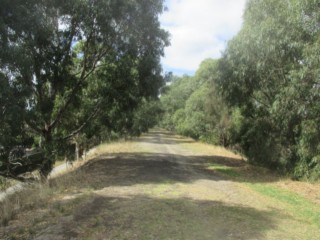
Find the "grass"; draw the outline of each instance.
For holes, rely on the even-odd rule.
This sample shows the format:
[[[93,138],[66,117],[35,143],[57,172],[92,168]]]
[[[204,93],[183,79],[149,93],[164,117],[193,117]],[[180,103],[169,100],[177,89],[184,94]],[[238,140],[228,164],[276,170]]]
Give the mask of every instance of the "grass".
[[[4,226],[8,224],[10,220],[14,219],[15,216],[20,212],[26,210],[33,210],[31,209],[47,206],[47,200],[51,197],[53,192],[48,188],[38,185],[40,186],[33,186],[24,190],[11,195],[1,202],[0,211],[0,225]]]
[[[66,173],[70,174],[60,174],[45,184],[38,184],[16,193],[6,198],[0,205],[0,225],[4,226],[8,224],[10,220],[12,220],[16,217],[18,213],[25,210],[34,209],[41,207],[50,208],[51,214],[58,211],[63,211],[64,207],[61,205],[59,210],[59,204],[51,206],[48,205],[53,196],[62,195],[66,194],[71,191],[77,190],[78,187],[81,188],[81,193],[88,193],[94,189],[82,188],[79,186],[83,181],[83,175],[80,171],[71,173],[73,170],[81,166],[92,159],[98,156],[107,154],[108,155],[125,152],[131,152],[135,151],[132,143],[128,142],[119,142],[102,144],[92,150],[91,154],[87,156],[86,161],[79,161],[74,163],[72,168],[68,169]],[[15,181],[0,177],[0,190],[4,190],[11,186],[12,186],[18,183]],[[65,161],[57,161],[54,166],[56,167],[65,163]]]
[[[10,187],[15,185],[16,183],[17,185],[17,181],[10,179],[5,178],[0,176],[0,191],[3,191]]]
[[[118,142],[108,143],[102,144],[95,148],[95,149],[93,152],[93,156],[97,156],[105,154],[111,154],[109,155],[120,153],[130,153],[139,152],[141,151],[140,147],[138,150],[135,146],[135,144],[134,142],[126,141],[120,141]]]
[[[52,216],[59,215],[64,212],[67,214],[72,207],[67,204],[69,201],[59,201],[65,197],[73,199],[75,194],[75,199],[86,199],[82,196],[86,196],[91,193],[94,189],[81,186],[85,183],[85,173],[78,171],[73,171],[76,169],[96,157],[102,155],[110,155],[118,153],[137,151],[131,142],[116,142],[108,144],[102,144],[92,150],[92,153],[87,157],[86,161],[79,161],[73,165],[73,168],[68,169],[64,174],[60,174],[56,177],[43,184],[38,184],[31,186],[8,197],[0,204],[0,226],[5,226],[21,212],[36,209],[43,208],[48,210]],[[12,185],[11,181],[6,179],[0,178],[0,187],[6,188]],[[56,163],[57,166],[63,164],[64,160]],[[78,200],[73,200],[72,204],[79,204]]]
[[[231,167],[219,164],[208,164],[210,165],[206,168],[210,170],[216,171],[224,175],[231,177],[238,177],[242,176]]]
[[[66,161],[64,160],[58,160],[60,161],[56,161],[54,165],[54,167],[57,167],[61,165],[66,164]]]
[[[251,177],[246,176],[245,174],[235,170],[233,167],[231,167],[219,164],[210,164],[207,169],[215,171],[234,180],[241,182],[245,182],[245,185],[252,190],[261,194],[262,195],[275,200],[280,203],[284,204],[285,209],[291,214],[300,219],[308,222],[315,225],[320,228],[320,205],[318,205],[306,198],[294,192],[282,189],[276,186],[271,185],[271,183],[254,183]]]
[[[319,201],[315,201],[320,198],[320,187],[319,183],[312,184],[305,182],[294,182],[289,179],[281,178],[266,169],[245,164],[238,166],[231,166],[217,163],[213,162],[207,163],[206,169],[214,172],[220,174],[230,180],[239,183],[253,191],[265,197],[276,204],[280,204],[284,210],[286,212],[294,218],[313,225],[320,229],[320,206]],[[213,157],[218,156],[229,158],[235,162],[238,160],[244,160],[244,158],[233,153],[223,148],[197,142],[188,143],[182,144],[183,147],[190,149],[195,152],[200,152],[204,155],[213,156]]]
[[[317,225],[320,229],[320,206],[301,196],[293,192],[287,191],[267,184],[257,183],[247,183],[247,187],[248,186],[255,191],[263,195],[276,200],[284,204],[286,208],[290,213],[304,221],[307,221],[312,224]]]
[[[94,189],[90,189],[75,187],[80,185],[84,178],[82,171],[77,171],[62,175],[48,181],[48,183],[33,185],[7,197],[0,205],[0,226],[6,226],[13,222],[17,221],[17,231],[10,233],[10,239],[33,239],[36,233],[58,222],[63,217],[69,216],[73,213],[73,209],[89,199]],[[0,230],[0,239],[2,239],[1,232]]]
[[[189,141],[191,142],[179,144],[184,148],[196,152],[200,152],[204,154],[210,154],[208,155],[214,154],[214,156],[219,156],[223,157],[236,159],[241,160],[245,160],[245,157],[244,157],[229,150],[223,147],[200,142],[192,141],[191,140]]]
[[[12,196],[6,200],[4,205],[0,205],[0,222],[5,225],[12,221],[17,230],[12,230],[11,239],[32,239],[40,232],[53,230],[57,232],[56,227],[61,228],[66,234],[76,228],[82,239],[213,239],[317,239],[320,227],[320,206],[294,192],[282,189],[274,184],[275,178],[262,169],[240,165],[232,165],[233,161],[241,161],[242,157],[237,156],[225,149],[197,143],[183,143],[175,146],[184,148],[189,144],[191,150],[198,152],[199,159],[208,159],[203,166],[208,171],[214,171],[224,177],[217,177],[217,181],[210,181],[202,173],[194,179],[186,177],[178,180],[165,177],[149,182],[147,178],[136,182],[118,181],[135,172],[126,170],[136,170],[135,165],[131,166],[116,165],[116,161],[121,161],[121,157],[114,158],[109,168],[103,169],[103,165],[110,155],[127,156],[123,153],[145,152],[149,150],[137,146],[134,142],[119,142],[110,144],[102,144],[93,151],[87,161],[94,160],[80,171],[72,169],[69,173],[53,178],[46,184],[34,186]],[[219,156],[219,163],[211,161],[215,156]],[[229,159],[226,165],[222,163],[224,157]],[[220,186],[219,180],[230,180],[231,184],[227,181],[222,181]],[[81,161],[79,167],[87,162]],[[66,225],[63,219],[69,219]],[[230,184],[234,188],[227,189]],[[204,164],[202,160],[198,164]]]
[[[229,179],[236,182],[242,183],[251,190],[278,203],[283,205],[283,207],[288,213],[301,220],[309,223],[315,225],[320,229],[320,204],[315,203],[315,196],[320,197],[320,189],[319,184],[316,184],[306,191],[305,191],[307,184],[310,188],[310,183],[296,183],[287,179],[284,180],[272,173],[266,169],[245,164],[244,166],[229,166],[222,164],[211,162],[207,164],[206,169],[216,172]],[[191,141],[192,142],[179,144],[185,149],[191,150],[197,153],[201,152],[202,155],[223,157],[229,158],[236,162],[237,160],[242,161],[246,159],[224,148],[199,142]],[[310,197],[310,192],[312,192],[314,196]],[[318,192],[318,194],[314,194],[314,192]],[[303,197],[302,193],[306,193]],[[288,184],[283,184],[282,182],[286,183]]]

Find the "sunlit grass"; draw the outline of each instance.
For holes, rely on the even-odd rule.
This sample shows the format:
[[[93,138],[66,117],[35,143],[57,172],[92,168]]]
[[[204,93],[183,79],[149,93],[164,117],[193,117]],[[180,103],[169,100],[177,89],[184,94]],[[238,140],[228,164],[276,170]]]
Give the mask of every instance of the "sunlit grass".
[[[106,143],[102,144],[92,150],[94,156],[104,154],[109,154],[124,153],[128,153],[141,152],[141,148],[137,148],[137,146],[135,142],[127,141],[118,141],[120,142]]]
[[[320,206],[301,196],[295,193],[278,188],[265,183],[247,183],[246,185],[255,191],[265,196],[269,197],[278,201],[285,204],[288,212],[304,221],[307,221],[312,224],[317,225],[320,229]]]
[[[182,147],[189,150],[192,150],[198,153],[201,153],[205,155],[211,155],[225,157],[237,159],[242,160],[246,160],[245,157],[241,156],[242,155],[237,154],[230,150],[220,146],[216,146],[214,145],[193,141],[195,142],[186,143],[182,143],[181,146]]]
[[[298,194],[282,189],[272,184],[278,179],[271,177],[264,177],[270,172],[245,164],[241,157],[225,149],[200,143],[191,143],[179,137],[180,143],[169,146],[179,154],[188,154],[194,151],[197,155],[190,154],[190,163],[196,162],[195,168],[194,178],[172,179],[164,174],[154,182],[143,178],[136,182],[120,181],[133,173],[126,170],[126,165],[121,165],[122,174],[115,169],[114,173],[101,169],[109,160],[113,162],[111,166],[132,153],[139,153],[133,155],[143,157],[145,152],[152,152],[153,144],[149,144],[133,142],[117,142],[109,144],[103,144],[92,150],[85,160],[74,163],[74,167],[69,169],[68,173],[50,179],[48,183],[24,191],[7,200],[5,207],[0,206],[0,219],[5,213],[6,219],[2,222],[3,226],[16,219],[19,223],[18,230],[12,233],[16,239],[31,239],[40,231],[47,230],[54,226],[59,225],[62,219],[70,219],[72,226],[81,228],[82,239],[227,239],[316,239],[320,229],[319,222],[320,211],[319,206],[306,199]],[[76,221],[77,214],[84,218],[80,221]],[[199,172],[199,168],[205,168],[205,173]],[[215,176],[213,182],[208,174]],[[189,145],[192,149],[182,150]],[[172,142],[176,137],[170,137]],[[83,213],[87,211],[93,215]]]
[[[219,164],[210,164],[207,168],[207,169],[216,171],[223,174],[228,176],[231,177],[238,177],[242,176],[231,167]]]
[[[37,184],[9,196],[0,204],[0,225],[6,225],[22,211],[43,208],[49,208],[52,216],[56,214],[53,212],[63,212],[67,213],[66,209],[71,209],[70,205],[64,207],[65,203],[59,203],[60,200],[67,196],[68,197],[76,196],[75,199],[83,195],[89,194],[95,190],[82,187],[86,181],[83,171],[75,171],[87,162],[99,156],[106,155],[110,155],[118,153],[134,152],[141,151],[133,142],[126,142],[122,141],[118,142],[102,144],[91,150],[86,159],[74,162],[72,167],[68,168],[60,174],[50,179],[47,183]],[[8,180],[2,180],[1,185],[8,187]],[[56,162],[56,166],[58,166],[65,163],[65,161]],[[55,201],[59,201],[56,204],[50,204]],[[76,200],[72,201],[76,204]]]
[[[299,190],[303,188],[303,183],[298,187],[297,192],[291,191],[290,186],[294,185],[298,185],[287,179],[291,183],[287,189],[282,188],[278,185],[283,179],[266,169],[245,164],[244,166],[228,166],[223,164],[213,163],[208,163],[206,169],[219,174],[235,182],[243,183],[243,185],[265,197],[272,199],[284,206],[284,210],[295,218],[316,226],[320,229],[320,205],[312,201],[300,193]],[[184,148],[189,148],[196,152],[200,152],[214,157],[215,156],[228,157],[234,159],[244,159],[240,156],[235,154],[224,148],[198,142],[196,143],[188,143],[182,144]]]
[[[315,225],[320,228],[320,205],[314,203],[308,199],[296,193],[286,190],[280,188],[269,183],[255,183],[253,179],[248,177],[242,172],[237,171],[232,167],[227,166],[218,164],[210,164],[207,169],[215,171],[235,181],[244,182],[245,186],[249,187],[252,190],[261,194],[262,195],[275,200],[284,205],[286,211],[302,221],[306,221],[310,223]]]

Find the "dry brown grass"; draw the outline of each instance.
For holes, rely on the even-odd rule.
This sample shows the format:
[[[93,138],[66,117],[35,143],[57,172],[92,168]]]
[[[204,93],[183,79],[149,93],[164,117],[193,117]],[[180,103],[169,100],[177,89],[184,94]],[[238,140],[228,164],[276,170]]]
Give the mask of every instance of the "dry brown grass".
[[[13,186],[18,183],[16,180],[5,178],[0,176],[0,191],[3,191],[12,186]]]
[[[102,145],[92,150],[85,161],[74,162],[73,168],[67,169],[68,174],[62,174],[51,179],[45,184],[30,188],[14,196],[6,203],[10,211],[6,212],[8,226],[0,229],[0,239],[31,239],[182,239],[318,239],[320,231],[316,224],[310,224],[317,220],[310,208],[311,204],[304,205],[299,197],[296,201],[294,196],[268,186],[271,184],[284,183],[264,169],[250,166],[240,157],[225,149],[200,143],[171,134],[161,134],[161,136],[152,133],[143,136],[136,142],[121,142]],[[200,167],[206,168],[212,163],[213,172],[202,171]],[[217,169],[226,176],[216,175]],[[292,200],[299,203],[293,205],[287,202]],[[266,194],[262,194],[265,190],[269,190]],[[235,171],[238,175],[232,176]],[[302,211],[295,207],[300,206]]]
[[[49,179],[47,183],[40,183],[26,186],[25,189],[9,196],[1,202],[0,209],[0,225],[5,226],[12,220],[13,220],[23,211],[31,211],[34,209],[50,209],[51,215],[55,215],[55,209],[58,206],[52,207],[51,204],[58,201],[72,199],[76,196],[84,196],[90,192],[90,189],[82,189],[81,186],[85,181],[85,174],[81,171],[76,171],[83,165],[99,156],[113,155],[115,154],[131,152],[137,152],[138,150],[132,142],[123,142],[121,141],[108,144],[102,144],[91,150],[84,161],[82,160],[74,162],[65,169]],[[61,162],[58,166],[66,163]]]
[[[193,141],[195,142],[186,143],[182,144],[183,147],[205,155],[211,155],[229,158],[237,159],[242,160],[246,160],[245,157],[242,156],[233,152],[232,151],[220,146],[217,146],[199,142]]]
[[[320,182],[316,182],[294,181],[289,178],[285,176],[281,176],[265,168],[261,167],[254,166],[247,164],[241,164],[241,165],[232,167],[232,171],[241,174],[242,181],[253,182],[261,182],[267,183],[278,188],[293,192],[303,196],[315,203],[320,204]],[[194,141],[188,143],[183,143],[182,146],[187,149],[191,149],[193,151],[202,155],[215,156],[230,158],[241,161],[246,161],[245,157],[242,156],[222,147],[212,145]]]
[[[314,182],[304,182],[292,181],[291,179],[285,178],[287,179],[281,179],[278,181],[274,183],[274,185],[285,190],[287,190],[295,192],[300,194],[306,198],[320,205],[320,183]]]
[[[23,190],[11,195],[6,198],[1,202],[0,211],[0,221],[1,225],[5,225],[22,211],[27,210],[31,210],[35,208],[40,208],[47,205],[48,199],[52,196],[53,192],[50,188],[45,185],[39,185],[34,185],[27,187]]]

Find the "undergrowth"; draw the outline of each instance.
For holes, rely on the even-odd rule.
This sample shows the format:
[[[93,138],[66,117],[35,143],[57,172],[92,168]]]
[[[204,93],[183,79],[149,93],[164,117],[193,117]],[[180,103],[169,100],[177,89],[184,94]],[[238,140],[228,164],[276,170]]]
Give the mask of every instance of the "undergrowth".
[[[26,187],[22,190],[8,196],[0,203],[0,226],[6,226],[9,222],[17,217],[19,213],[25,210],[30,210],[42,208],[45,209],[50,209],[53,216],[56,212],[63,212],[66,210],[66,206],[58,202],[50,205],[56,197],[70,194],[72,195],[76,195],[82,199],[83,195],[87,195],[92,189],[84,188],[83,184],[86,182],[86,177],[84,172],[80,170],[82,165],[98,156],[101,156],[107,154],[113,154],[117,153],[138,151],[131,142],[119,142],[121,141],[112,143],[102,144],[93,149],[92,154],[87,156],[86,160],[84,161],[75,162],[72,168],[66,169],[67,170],[44,183],[37,183]],[[0,187],[6,188],[12,183],[8,180],[0,177]]]

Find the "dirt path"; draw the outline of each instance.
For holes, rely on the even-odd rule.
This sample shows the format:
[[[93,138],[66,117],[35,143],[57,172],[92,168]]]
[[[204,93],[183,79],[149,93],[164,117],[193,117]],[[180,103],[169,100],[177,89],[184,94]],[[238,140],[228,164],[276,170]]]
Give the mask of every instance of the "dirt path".
[[[41,217],[36,217],[29,236],[39,240],[48,239],[135,239],[139,240],[148,239],[198,240],[213,239],[318,239],[320,229],[292,216],[281,203],[263,196],[249,189],[245,184],[229,180],[211,171],[207,171],[207,166],[215,162],[230,164],[245,164],[236,156],[227,158],[219,155],[204,155],[200,152],[192,151],[184,147],[184,143],[188,143],[189,139],[179,138],[167,132],[154,130],[132,143],[133,150],[113,154],[101,155],[86,164],[78,170],[81,178],[74,182],[62,193],[52,201],[51,206],[63,210],[53,216],[46,210],[42,209]],[[14,224],[4,229],[6,237],[14,228]]]

